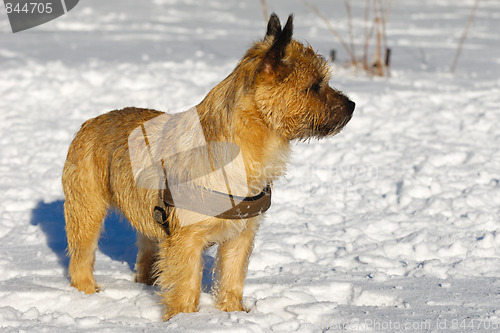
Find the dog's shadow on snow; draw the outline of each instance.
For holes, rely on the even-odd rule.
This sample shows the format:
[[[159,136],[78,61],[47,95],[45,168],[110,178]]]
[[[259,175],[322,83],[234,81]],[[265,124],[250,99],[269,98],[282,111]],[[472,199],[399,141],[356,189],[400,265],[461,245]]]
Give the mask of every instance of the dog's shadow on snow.
[[[134,230],[120,214],[116,212],[111,211],[106,218],[99,242],[99,248],[102,253],[110,257],[111,259],[126,262],[131,270],[134,268],[137,252],[137,248],[135,244],[136,235]],[[46,235],[48,245],[57,256],[60,264],[67,269],[69,262],[66,251],[67,245],[67,239],[65,229],[65,223],[63,206],[64,202],[63,199],[49,203],[39,202],[32,212],[31,225],[40,226]]]
[[[132,271],[134,268],[137,254],[136,237],[136,232],[121,214],[115,211],[110,211],[104,222],[104,228],[99,241],[99,250],[104,254],[115,260],[125,262]],[[60,264],[67,272],[69,263],[69,258],[66,251],[67,245],[67,239],[65,229],[65,223],[63,206],[64,202],[63,199],[49,203],[39,202],[32,212],[31,225],[39,226],[46,235],[48,247],[57,255]],[[205,292],[212,287],[214,278],[213,273],[214,257],[205,254],[203,258],[205,262],[203,274],[202,288]]]

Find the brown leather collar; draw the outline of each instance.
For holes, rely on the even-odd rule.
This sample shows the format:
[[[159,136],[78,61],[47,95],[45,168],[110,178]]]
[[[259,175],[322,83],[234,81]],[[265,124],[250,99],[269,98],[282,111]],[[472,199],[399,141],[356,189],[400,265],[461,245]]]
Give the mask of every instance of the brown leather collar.
[[[207,189],[203,187],[198,187],[188,191],[177,192],[175,198],[175,203],[171,192],[176,189],[175,185],[171,188],[167,182],[166,187],[163,191],[163,199],[165,206],[176,207],[223,219],[246,219],[260,215],[269,209],[271,204],[271,187],[269,184],[264,188],[262,192],[255,196],[249,197],[242,197]]]

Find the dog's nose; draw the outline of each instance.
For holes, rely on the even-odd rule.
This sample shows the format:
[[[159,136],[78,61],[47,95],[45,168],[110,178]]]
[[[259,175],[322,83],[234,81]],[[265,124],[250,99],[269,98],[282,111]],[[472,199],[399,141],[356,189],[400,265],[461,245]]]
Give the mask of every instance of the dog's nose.
[[[348,108],[348,109],[350,112],[352,114],[355,108],[355,104],[354,102],[349,100],[347,104]]]

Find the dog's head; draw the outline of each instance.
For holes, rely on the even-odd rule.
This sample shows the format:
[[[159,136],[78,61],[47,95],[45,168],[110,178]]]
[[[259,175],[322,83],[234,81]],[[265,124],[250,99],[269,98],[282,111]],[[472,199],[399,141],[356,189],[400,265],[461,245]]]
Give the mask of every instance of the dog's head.
[[[320,138],[336,134],[344,127],[351,118],[356,104],[342,93],[329,86],[331,70],[326,60],[318,54],[309,46],[305,46],[292,38],[293,30],[293,15],[289,16],[285,25],[282,29],[278,16],[273,13],[269,20],[266,34],[263,40],[254,44],[243,59],[242,64],[246,62],[251,63],[255,68],[255,73],[252,92],[255,104],[263,120],[269,128],[288,140],[316,137]]]

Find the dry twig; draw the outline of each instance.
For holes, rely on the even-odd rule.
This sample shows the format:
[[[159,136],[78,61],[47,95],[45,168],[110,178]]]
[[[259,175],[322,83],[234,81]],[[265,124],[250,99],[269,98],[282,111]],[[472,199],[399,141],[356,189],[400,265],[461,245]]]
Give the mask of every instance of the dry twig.
[[[346,43],[342,37],[330,23],[326,17],[318,10],[318,8],[312,5],[305,0],[302,0],[305,5],[307,6],[317,14],[322,20],[326,25],[329,30],[335,35],[348,54],[350,58],[352,63],[355,64],[356,60],[354,55],[352,51]]]
[[[473,7],[465,28],[459,43],[459,45],[452,64],[450,69],[451,73],[454,73],[459,57],[461,53],[462,47],[467,35],[469,29],[474,19],[476,9],[477,9],[480,0],[476,0],[474,5]]]
[[[267,7],[266,0],[261,0],[261,3],[262,11],[264,18],[264,22],[265,20],[266,24],[269,18],[267,11]]]
[[[356,57],[356,53],[354,43],[353,29],[352,22],[352,15],[351,8],[349,0],[345,0],[344,2],[345,4],[347,16],[348,29],[349,35],[350,44],[350,48],[352,52],[354,58]]]
[[[349,46],[342,37],[318,8],[312,5],[307,0],[302,0],[304,4],[308,7],[324,22],[327,27],[336,37],[349,56],[350,60],[350,65],[356,68],[362,67],[369,75],[390,76],[389,68],[391,55],[390,50],[387,46],[386,29],[386,24],[392,4],[392,0],[388,0],[387,8],[384,8],[384,0],[366,0],[365,14],[363,55],[361,59],[356,59],[352,10],[350,0],[344,0],[347,20],[347,26],[349,37]],[[375,32],[376,44],[374,47],[374,56],[370,64],[368,60],[368,55],[370,48],[370,43],[373,37]],[[331,54],[335,55],[335,50],[332,50]],[[371,12],[373,12],[373,18],[371,18]]]

